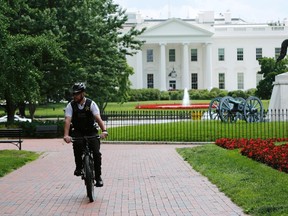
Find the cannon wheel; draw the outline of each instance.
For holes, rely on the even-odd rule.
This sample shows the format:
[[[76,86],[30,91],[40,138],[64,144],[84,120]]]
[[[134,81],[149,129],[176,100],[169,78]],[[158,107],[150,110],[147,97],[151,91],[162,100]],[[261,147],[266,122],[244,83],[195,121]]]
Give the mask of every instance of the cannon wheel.
[[[218,120],[220,119],[219,112],[219,105],[221,98],[222,97],[217,97],[215,98],[210,101],[209,108],[209,116],[211,120]]]
[[[222,121],[223,122],[235,122],[237,121],[237,117],[235,112],[233,112],[234,105],[231,101],[235,100],[233,99],[235,98],[228,96],[224,96],[220,101],[219,108],[219,112],[220,118]]]
[[[244,118],[246,122],[261,122],[263,119],[263,105],[261,101],[258,97],[253,96],[249,96],[251,97],[248,97],[245,103],[244,108]]]

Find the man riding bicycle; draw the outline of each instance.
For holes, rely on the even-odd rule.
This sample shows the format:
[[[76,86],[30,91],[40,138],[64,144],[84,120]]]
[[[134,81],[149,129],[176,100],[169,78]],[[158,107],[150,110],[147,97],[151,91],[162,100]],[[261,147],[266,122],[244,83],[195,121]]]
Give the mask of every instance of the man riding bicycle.
[[[73,100],[69,102],[65,110],[64,140],[66,143],[70,143],[72,140],[70,134],[71,132],[73,137],[95,136],[95,139],[92,139],[89,143],[93,153],[95,173],[96,187],[103,187],[103,181],[101,177],[101,163],[102,159],[100,149],[100,141],[97,137],[98,131],[96,125],[96,121],[102,132],[100,136],[102,138],[106,138],[108,135],[105,125],[101,118],[99,109],[97,105],[94,101],[90,99],[85,97],[85,91],[86,87],[84,83],[75,83],[72,88]],[[82,176],[82,162],[83,142],[79,141],[73,141],[73,149],[75,160],[76,168],[73,174],[77,176]]]

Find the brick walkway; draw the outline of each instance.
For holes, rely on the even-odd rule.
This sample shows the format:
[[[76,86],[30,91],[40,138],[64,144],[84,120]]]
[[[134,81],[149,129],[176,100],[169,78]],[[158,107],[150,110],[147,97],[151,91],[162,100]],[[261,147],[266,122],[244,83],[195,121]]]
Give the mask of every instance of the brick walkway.
[[[193,170],[176,152],[174,148],[186,146],[166,145],[124,145],[102,144],[103,164],[103,172],[104,188],[96,188],[96,200],[92,203],[88,202],[83,181],[73,176],[74,164],[72,146],[65,144],[59,139],[45,139],[41,140],[24,140],[23,149],[44,152],[39,159],[19,169],[0,179],[0,215],[27,216],[51,215],[56,216],[74,215],[137,216],[156,216],[160,215],[195,216],[229,216],[244,215],[241,209],[234,204],[222,193],[204,177]],[[1,144],[0,149],[17,149],[9,144]]]

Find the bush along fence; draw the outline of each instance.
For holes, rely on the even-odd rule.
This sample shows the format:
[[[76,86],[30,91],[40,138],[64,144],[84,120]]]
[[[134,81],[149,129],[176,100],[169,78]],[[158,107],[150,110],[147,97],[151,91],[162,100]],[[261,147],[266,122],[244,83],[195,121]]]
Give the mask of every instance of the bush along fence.
[[[144,111],[138,110],[136,111],[112,111],[103,113],[102,117],[105,121],[109,131],[109,135],[108,140],[113,141],[153,141],[176,142],[213,142],[220,138],[244,138],[248,139],[252,138],[256,139],[257,138],[265,139],[272,138],[288,138],[288,110],[278,110],[264,111],[264,117],[258,122],[248,123],[240,118],[237,121],[225,123],[220,120],[211,120],[207,110],[170,110]]]

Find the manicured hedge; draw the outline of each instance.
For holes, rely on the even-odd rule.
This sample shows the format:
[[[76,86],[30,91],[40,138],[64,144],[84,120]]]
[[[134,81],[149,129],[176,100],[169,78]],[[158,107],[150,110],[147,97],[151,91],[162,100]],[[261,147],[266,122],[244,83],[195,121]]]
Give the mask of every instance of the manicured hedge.
[[[144,101],[165,100],[183,100],[184,90],[162,91],[156,89],[148,88],[150,89],[131,89],[128,94],[129,94],[129,101]],[[246,91],[239,90],[233,91],[227,92],[229,91],[218,89],[219,88],[214,88],[210,90],[210,91],[206,89],[191,89],[187,92],[189,92],[190,99],[199,100],[210,100],[216,97],[232,96],[233,97],[241,97],[245,99],[249,97],[250,96],[254,96],[255,94],[255,89],[250,89]]]

